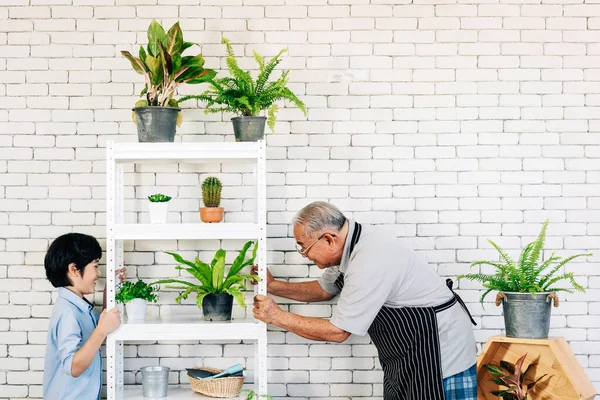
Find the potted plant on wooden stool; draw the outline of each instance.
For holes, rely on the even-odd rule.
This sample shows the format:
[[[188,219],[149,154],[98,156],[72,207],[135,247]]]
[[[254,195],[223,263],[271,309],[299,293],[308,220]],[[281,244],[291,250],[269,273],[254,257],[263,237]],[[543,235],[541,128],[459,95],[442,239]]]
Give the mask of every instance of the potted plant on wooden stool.
[[[168,214],[168,208],[171,197],[160,193],[155,194],[148,196],[149,203],[148,203],[150,218],[151,223],[155,224],[162,223],[166,223]]]
[[[516,262],[502,249],[493,241],[487,240],[499,253],[504,262],[492,261],[476,261],[470,266],[488,265],[497,269],[495,274],[474,273],[461,275],[457,279],[466,279],[481,282],[486,289],[481,298],[481,303],[488,293],[495,290],[499,292],[496,299],[496,306],[503,305],[506,332],[506,336],[516,338],[547,338],[549,331],[552,299],[556,308],[559,302],[557,292],[564,291],[573,293],[572,289],[561,287],[553,287],[557,282],[567,280],[575,290],[585,293],[585,289],[574,280],[574,272],[569,272],[560,274],[561,268],[569,262],[580,257],[592,256],[591,253],[573,255],[564,259],[553,254],[543,262],[542,255],[549,220],[546,220],[536,240],[527,245]]]
[[[148,42],[147,49],[140,45],[139,57],[134,57],[128,50],[120,53],[129,60],[135,72],[144,76],[145,82],[144,88],[140,94],[146,99],[137,101],[133,110],[133,119],[137,126],[139,142],[173,142],[177,126],[181,124],[182,119],[178,102],[174,97],[177,89],[182,83],[197,84],[209,81],[216,76],[216,72],[212,70],[203,68],[204,60],[201,54],[193,56],[183,56],[182,52],[196,44],[183,41],[183,34],[178,22],[173,25],[166,34],[162,26],[154,19],[147,30]]]
[[[224,212],[224,208],[220,206],[222,187],[221,181],[216,177],[210,176],[205,179],[201,185],[202,195],[202,200],[205,207],[200,207],[200,217],[203,222],[210,223],[217,223],[223,221]]]
[[[298,107],[306,116],[306,109],[304,103],[287,87],[289,70],[284,71],[277,81],[269,82],[269,78],[272,72],[281,61],[280,56],[288,49],[282,49],[277,55],[267,62],[262,55],[254,51],[254,56],[259,68],[259,73],[257,79],[253,79],[249,71],[242,70],[239,66],[229,39],[223,38],[222,43],[226,45],[227,51],[226,63],[231,76],[218,79],[209,79],[210,88],[200,95],[185,96],[181,98],[180,102],[191,99],[198,99],[207,103],[205,113],[233,112],[239,115],[232,118],[234,133],[236,141],[255,141],[264,139],[265,121],[273,132],[278,108],[275,103],[280,100],[287,100]],[[268,118],[259,114],[267,109]]]
[[[233,299],[242,307],[246,307],[243,291],[248,289],[244,284],[244,280],[261,280],[255,275],[241,273],[242,269],[253,264],[256,257],[258,242],[254,245],[251,258],[246,259],[246,252],[254,242],[248,241],[233,262],[227,274],[225,274],[225,265],[226,251],[222,249],[218,250],[210,264],[202,262],[197,257],[194,262],[185,259],[175,252],[168,252],[180,265],[175,268],[179,270],[184,270],[188,272],[199,281],[194,283],[177,279],[166,279],[157,281],[151,284],[167,284],[167,288],[184,290],[175,300],[179,303],[183,299],[187,299],[190,294],[196,293],[196,305],[203,310],[204,319],[208,321],[226,321],[231,319]]]
[[[158,298],[154,291],[157,289],[141,280],[139,280],[135,283],[130,281],[126,281],[121,284],[115,296],[117,303],[125,304],[128,319],[133,320],[144,320],[146,313],[147,303],[152,302],[156,303]]]

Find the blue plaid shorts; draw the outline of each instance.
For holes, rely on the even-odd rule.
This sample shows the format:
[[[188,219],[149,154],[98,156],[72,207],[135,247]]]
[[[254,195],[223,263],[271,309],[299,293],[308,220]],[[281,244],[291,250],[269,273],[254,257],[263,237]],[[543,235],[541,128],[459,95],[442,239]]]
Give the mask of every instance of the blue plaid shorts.
[[[462,372],[443,379],[443,384],[446,400],[477,400],[477,387],[476,366],[475,363],[472,367]]]

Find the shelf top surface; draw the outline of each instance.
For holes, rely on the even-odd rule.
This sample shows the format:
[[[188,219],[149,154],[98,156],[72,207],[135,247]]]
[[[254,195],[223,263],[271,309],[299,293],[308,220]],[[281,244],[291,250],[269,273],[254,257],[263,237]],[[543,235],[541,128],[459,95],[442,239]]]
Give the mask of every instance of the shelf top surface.
[[[186,324],[201,324],[201,325],[214,327],[219,326],[230,326],[242,324],[247,324],[258,325],[254,319],[233,319],[229,321],[205,321],[200,310],[197,315],[174,315],[155,317],[148,317],[143,320],[125,320],[122,326],[143,325],[163,325]]]
[[[264,146],[262,142],[178,142],[176,143],[109,143],[108,147],[112,146],[114,159],[118,163],[134,163],[179,162],[204,163],[239,162],[245,163],[254,162],[258,159]]]
[[[169,385],[167,394],[168,395],[160,400],[189,400],[214,399],[214,397],[209,397],[193,392],[189,384],[183,384],[179,385]],[[149,400],[149,398],[143,396],[142,385],[125,385],[123,393],[124,395],[124,399],[131,400]],[[231,398],[229,399],[244,399],[247,397],[245,393],[241,393],[240,396]]]
[[[177,239],[246,239],[253,240],[258,238],[260,228],[258,224],[252,223],[230,223],[226,222],[213,224],[197,222],[199,223],[178,223],[156,224],[116,224],[114,227],[114,234],[116,239],[121,240],[136,240]]]

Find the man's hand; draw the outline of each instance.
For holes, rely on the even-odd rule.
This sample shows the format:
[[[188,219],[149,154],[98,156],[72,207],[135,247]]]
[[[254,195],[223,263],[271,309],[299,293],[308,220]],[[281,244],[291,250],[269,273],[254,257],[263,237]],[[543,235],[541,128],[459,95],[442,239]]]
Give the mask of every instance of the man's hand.
[[[267,291],[269,290],[269,286],[274,280],[273,276],[271,274],[268,268],[267,269],[267,281],[266,279],[267,287]],[[251,274],[254,275],[258,275],[258,266],[256,265],[252,265],[251,268]],[[257,280],[253,280],[250,282],[254,285],[255,285],[259,282]]]
[[[100,316],[98,327],[101,333],[105,336],[115,331],[121,324],[120,312],[117,307],[114,307],[110,310],[104,310]]]
[[[273,299],[262,295],[256,295],[254,298],[254,317],[268,324],[276,324],[279,318],[283,312]]]

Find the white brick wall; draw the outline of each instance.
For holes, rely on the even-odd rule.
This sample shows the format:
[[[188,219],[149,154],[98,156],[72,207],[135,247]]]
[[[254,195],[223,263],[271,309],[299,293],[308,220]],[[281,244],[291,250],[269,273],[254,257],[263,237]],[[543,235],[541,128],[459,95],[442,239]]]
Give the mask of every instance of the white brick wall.
[[[479,0],[439,2],[420,0],[398,6],[395,1],[297,0],[1,0],[0,11],[0,208],[0,399],[41,398],[45,329],[56,292],[44,278],[43,255],[52,238],[74,229],[104,239],[104,146],[107,140],[136,140],[129,110],[142,83],[119,52],[142,44],[150,18],[163,18],[166,25],[180,19],[187,40],[200,42],[209,68],[223,68],[222,32],[232,40],[244,66],[253,67],[252,48],[271,56],[287,44],[290,51],[281,64],[292,69],[291,86],[308,104],[308,119],[294,109],[282,109],[275,134],[269,134],[269,259],[273,272],[283,279],[304,280],[320,274],[293,251],[288,224],[295,210],[313,199],[330,199],[350,215],[366,223],[384,224],[418,250],[444,276],[454,277],[469,270],[471,261],[497,256],[484,239],[493,238],[514,253],[537,233],[543,219],[551,218],[548,248],[568,254],[593,250],[596,256],[568,267],[588,289],[588,294],[567,296],[554,314],[551,334],[565,336],[596,387],[600,391],[600,185],[600,68],[600,5],[568,0],[521,5],[508,0],[495,4]],[[382,398],[382,376],[374,348],[365,337],[353,337],[343,345],[317,344],[275,328],[270,333],[270,394],[299,399],[353,399]],[[172,383],[188,381],[181,369],[197,364],[227,366],[238,361],[253,365],[249,346],[237,343],[140,343],[126,347],[126,382],[139,381],[138,367],[160,363],[173,367]],[[148,190],[164,190],[174,194],[172,221],[196,221],[200,178],[220,170],[218,166],[174,166],[142,167],[128,181],[127,195],[127,218],[134,221]],[[158,249],[178,249],[189,255],[209,256],[219,243],[167,242],[126,244],[129,275],[148,279],[164,275],[173,265]],[[229,116],[206,116],[198,110],[186,110],[178,138],[187,141],[232,140]],[[243,199],[248,180],[242,167],[222,167],[228,219],[246,219],[252,205]],[[503,327],[499,308],[480,306],[478,285],[461,281],[461,293],[480,322],[476,335],[480,344]],[[330,317],[332,304],[307,305],[281,300],[283,308],[309,316]],[[192,301],[173,306],[174,293],[162,292],[162,313],[197,312]],[[186,87],[184,93],[198,92],[202,88]],[[223,243],[231,250],[240,243]]]

